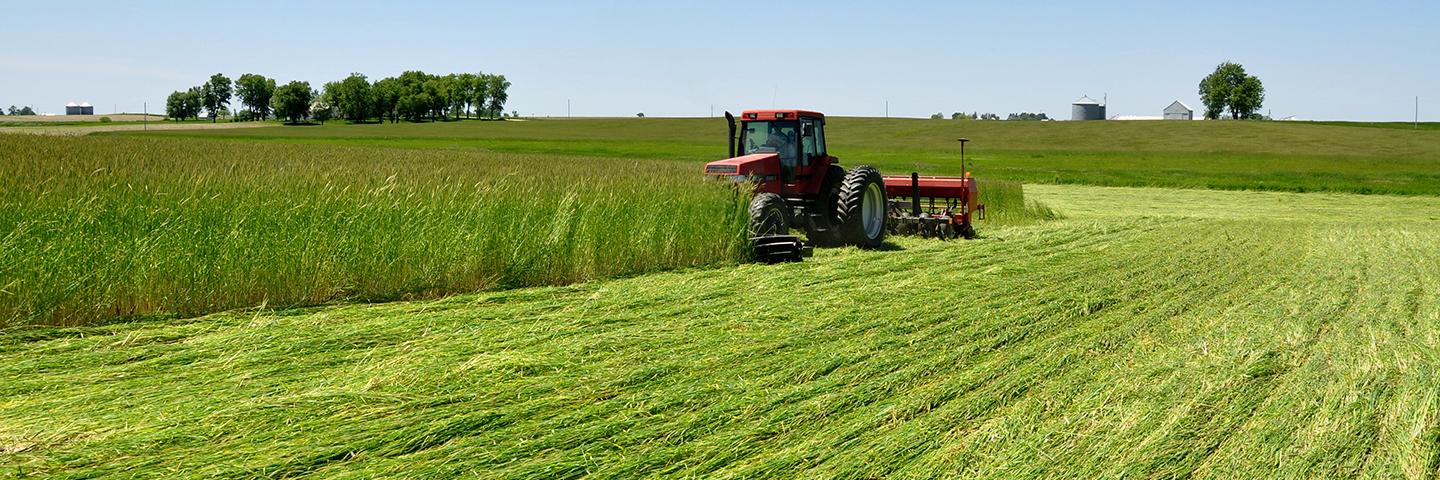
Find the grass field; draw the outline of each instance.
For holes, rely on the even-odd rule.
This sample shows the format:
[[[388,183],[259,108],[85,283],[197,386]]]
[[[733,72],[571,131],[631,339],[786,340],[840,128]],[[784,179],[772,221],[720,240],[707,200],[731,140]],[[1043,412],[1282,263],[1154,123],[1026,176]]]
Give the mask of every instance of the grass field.
[[[314,146],[211,144],[162,139],[67,138],[0,135],[0,286],[0,327],[21,324],[80,324],[139,315],[192,316],[231,308],[260,305],[295,306],[342,300],[372,301],[521,286],[554,284],[658,270],[740,261],[743,256],[745,216],[735,191],[726,185],[701,183],[692,169],[668,162],[527,155]]]
[[[0,135],[0,268],[0,327],[28,324],[75,325],[150,315],[189,317],[232,308],[262,305],[289,307],[337,301],[380,301],[521,286],[552,285],[661,270],[732,263],[744,260],[746,199],[727,185],[702,182],[697,165],[655,160],[321,145],[273,145],[146,138],[62,138]],[[1026,204],[1019,185],[987,180],[982,191],[992,217],[981,225],[1024,223],[1047,215],[1043,208]]]
[[[1315,124],[1304,122],[995,122],[903,119],[829,118],[827,128],[829,150],[845,162],[877,165],[886,171],[919,171],[937,174],[959,174],[957,137],[969,137],[973,171],[977,177],[1032,183],[1292,191],[1331,191],[1365,193],[1440,194],[1440,130],[1387,128],[1397,124]],[[692,163],[724,157],[724,119],[538,119],[518,122],[455,122],[434,124],[350,125],[165,133],[193,138],[225,138],[259,142],[395,146],[635,158],[661,158]]]
[[[1066,220],[988,229],[983,240],[945,243],[906,238],[892,251],[823,250],[807,263],[678,271],[559,287],[527,288],[426,301],[284,310],[241,310],[206,317],[73,328],[30,328],[0,337],[0,472],[55,477],[128,476],[478,476],[490,478],[684,476],[725,477],[1211,477],[1215,478],[1434,477],[1440,467],[1440,313],[1438,198],[1054,186],[1041,186],[1029,194],[1063,212]]]
[[[302,127],[51,137],[0,135],[0,415],[0,477],[434,477],[537,478],[677,476],[714,478],[1440,477],[1440,195],[1440,131],[1386,126],[1234,122],[968,122],[838,118],[829,125],[830,150],[847,165],[876,164],[887,172],[956,173],[953,137],[969,136],[991,219],[972,242],[898,238],[882,250],[824,249],[802,264],[743,264],[741,207],[733,190],[699,181],[699,163],[723,156],[722,120],[606,119]]]

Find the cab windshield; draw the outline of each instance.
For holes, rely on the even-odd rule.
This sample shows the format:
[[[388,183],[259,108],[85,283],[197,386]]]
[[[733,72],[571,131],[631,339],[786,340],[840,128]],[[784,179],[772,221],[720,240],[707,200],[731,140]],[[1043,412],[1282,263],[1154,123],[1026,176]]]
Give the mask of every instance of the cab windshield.
[[[752,121],[744,123],[741,133],[742,154],[746,155],[758,153],[779,153],[782,160],[793,160],[797,152],[798,132],[798,121]]]

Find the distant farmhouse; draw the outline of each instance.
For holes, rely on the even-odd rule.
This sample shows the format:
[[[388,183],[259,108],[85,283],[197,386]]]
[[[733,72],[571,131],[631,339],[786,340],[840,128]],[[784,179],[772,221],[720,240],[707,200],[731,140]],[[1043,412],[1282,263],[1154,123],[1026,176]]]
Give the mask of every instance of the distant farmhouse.
[[[1181,101],[1177,100],[1164,109],[1163,118],[1166,120],[1193,120],[1193,109]]]
[[[86,101],[79,104],[77,104],[73,101],[66,104],[65,109],[65,115],[94,115],[94,107]]]

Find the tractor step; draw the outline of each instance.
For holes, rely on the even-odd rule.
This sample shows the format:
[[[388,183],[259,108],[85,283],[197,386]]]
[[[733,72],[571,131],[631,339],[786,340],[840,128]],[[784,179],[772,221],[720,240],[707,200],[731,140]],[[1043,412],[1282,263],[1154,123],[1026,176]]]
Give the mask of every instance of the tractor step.
[[[784,235],[769,235],[751,238],[753,249],[754,260],[767,263],[797,262],[812,255],[813,247],[796,236]]]

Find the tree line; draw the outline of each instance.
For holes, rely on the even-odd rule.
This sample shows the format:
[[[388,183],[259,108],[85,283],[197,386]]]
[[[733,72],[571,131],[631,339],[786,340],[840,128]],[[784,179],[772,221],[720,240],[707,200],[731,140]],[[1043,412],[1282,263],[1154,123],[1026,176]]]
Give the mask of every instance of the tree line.
[[[979,114],[974,112],[967,114],[963,112],[954,112],[948,117],[953,120],[1000,120],[999,115],[992,113]],[[1043,113],[1039,114],[1023,113],[1019,114],[1011,113],[1007,120],[1044,120],[1048,118]],[[944,114],[938,112],[930,116],[931,119],[942,119],[946,118]]]
[[[9,115],[13,116],[22,115],[37,115],[31,106],[26,106],[18,108],[12,104],[8,109],[8,114],[6,109],[0,108],[0,115]]]
[[[238,99],[245,110],[232,117],[237,120],[262,120],[274,117],[290,123],[301,123],[312,119],[322,122],[335,118],[357,123],[376,121],[416,121],[467,118],[501,118],[503,114],[511,83],[501,74],[470,73],[435,75],[419,71],[405,71],[401,75],[370,82],[364,74],[354,73],[344,79],[325,83],[318,91],[305,81],[294,81],[278,86],[275,80],[256,74],[244,74],[233,82],[221,73],[214,74],[205,84],[171,94],[166,101],[166,116],[179,120],[197,118],[206,111],[213,121],[228,113],[232,99]]]

